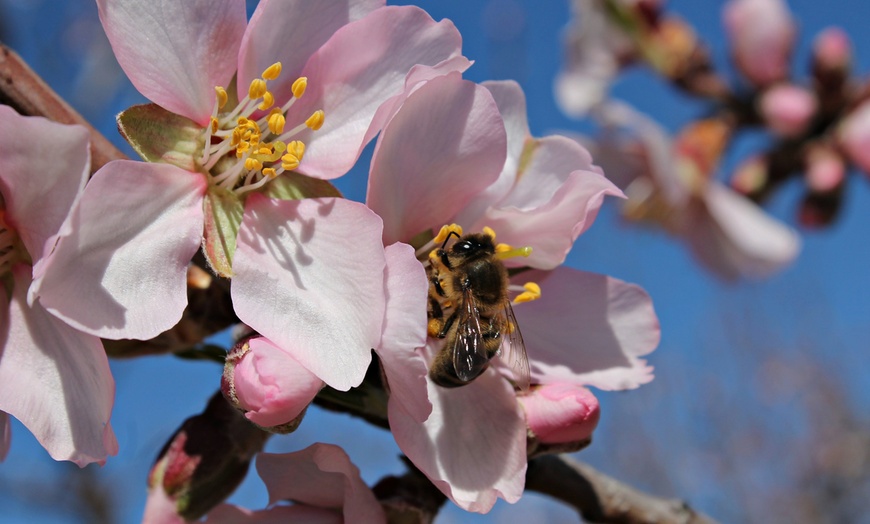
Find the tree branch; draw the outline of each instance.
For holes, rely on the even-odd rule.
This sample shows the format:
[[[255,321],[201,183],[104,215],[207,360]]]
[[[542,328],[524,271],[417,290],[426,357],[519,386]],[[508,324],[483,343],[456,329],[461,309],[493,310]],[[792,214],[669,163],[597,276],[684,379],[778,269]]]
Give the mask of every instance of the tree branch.
[[[23,59],[8,47],[0,43],[0,103],[7,104],[24,116],[41,116],[62,124],[78,124],[87,128],[91,136],[91,172],[93,173],[109,161],[128,158],[92,126],[77,112],[62,99],[25,63]]]
[[[686,502],[675,499],[663,499],[640,492],[584,464],[560,455],[540,456],[529,462],[526,478],[526,488],[549,495],[577,509],[583,519],[593,522],[628,524],[714,524],[712,519],[691,509]]]

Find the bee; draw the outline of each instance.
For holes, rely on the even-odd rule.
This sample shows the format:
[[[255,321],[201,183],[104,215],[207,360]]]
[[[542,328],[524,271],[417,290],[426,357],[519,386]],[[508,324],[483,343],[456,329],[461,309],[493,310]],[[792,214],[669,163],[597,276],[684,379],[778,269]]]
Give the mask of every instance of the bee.
[[[444,346],[436,355],[430,367],[429,376],[437,384],[443,387],[458,387],[469,383],[488,368],[491,359],[497,355],[511,366],[516,384],[523,389],[528,389],[530,371],[524,343],[508,295],[509,278],[507,269],[497,257],[493,236],[485,233],[461,235],[453,231],[447,237],[441,247],[430,254],[429,335],[444,340]],[[447,243],[454,234],[459,238],[446,250]]]

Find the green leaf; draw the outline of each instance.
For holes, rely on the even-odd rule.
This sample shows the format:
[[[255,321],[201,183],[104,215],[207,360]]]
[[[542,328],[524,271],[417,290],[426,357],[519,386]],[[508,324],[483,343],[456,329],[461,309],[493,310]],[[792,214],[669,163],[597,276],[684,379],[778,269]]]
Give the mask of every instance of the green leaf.
[[[184,117],[170,112],[155,104],[134,105],[118,115],[117,119],[119,130],[126,140],[145,161],[171,164],[189,171],[197,171],[196,160],[202,153],[203,127]]]
[[[300,200],[306,198],[331,197],[341,197],[341,194],[329,181],[312,178],[295,172],[284,172],[279,176],[268,184],[263,192],[263,194],[271,198],[286,200]]]
[[[203,244],[203,248],[207,261],[215,273],[223,277],[232,278],[232,262],[236,246],[236,239],[243,216],[244,210],[244,204],[232,191],[213,186],[207,190],[204,206],[205,218]]]

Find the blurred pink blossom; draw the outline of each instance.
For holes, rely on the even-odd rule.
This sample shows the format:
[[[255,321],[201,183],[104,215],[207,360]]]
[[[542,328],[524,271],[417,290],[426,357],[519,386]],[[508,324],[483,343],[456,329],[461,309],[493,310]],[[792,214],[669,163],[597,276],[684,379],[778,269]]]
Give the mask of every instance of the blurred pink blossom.
[[[780,136],[788,138],[799,136],[807,130],[818,108],[818,102],[814,94],[807,89],[791,84],[777,84],[764,92],[761,96],[759,104],[759,111],[765,123],[771,131]]]
[[[790,68],[789,63],[796,34],[795,22],[784,0],[731,0],[723,7],[723,19],[730,41],[732,57],[738,68],[748,80],[757,86],[765,86],[786,78]]]
[[[55,460],[71,460],[82,467],[92,462],[105,463],[107,456],[117,454],[118,445],[109,421],[114,399],[114,383],[100,338],[75,330],[43,307],[39,283],[48,278],[68,278],[70,263],[56,259],[52,253],[58,236],[70,227],[67,216],[85,185],[90,171],[89,134],[84,127],[58,124],[39,117],[23,117],[7,106],[0,106],[0,194],[4,206],[0,214],[0,274],[6,283],[0,290],[5,306],[0,311],[0,457],[7,455],[10,439],[7,412],[26,426]],[[79,297],[71,297],[76,308]]]
[[[829,27],[820,32],[816,37],[813,43],[813,58],[816,66],[828,70],[833,70],[844,71],[848,69],[851,63],[852,57],[852,45],[851,40],[847,33],[842,29],[838,27]]]
[[[866,174],[870,174],[870,102],[864,102],[852,111],[840,122],[837,134],[839,143],[847,156],[855,166]]]
[[[529,428],[541,442],[551,444],[580,442],[590,438],[598,423],[600,414],[598,401],[589,389],[572,384],[561,384],[555,383],[533,388],[529,394],[518,397],[523,407]]]

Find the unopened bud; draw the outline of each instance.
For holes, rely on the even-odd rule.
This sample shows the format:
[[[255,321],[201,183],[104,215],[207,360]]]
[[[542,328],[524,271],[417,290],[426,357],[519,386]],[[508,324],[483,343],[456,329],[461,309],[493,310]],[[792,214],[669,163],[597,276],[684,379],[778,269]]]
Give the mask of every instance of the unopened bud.
[[[790,84],[778,84],[765,91],[760,98],[758,106],[759,113],[770,130],[777,135],[787,138],[793,138],[801,135],[806,131],[813,119],[818,108],[818,103],[814,94],[805,88]]]
[[[831,88],[841,86],[847,77],[851,68],[852,56],[852,46],[851,41],[847,33],[839,27],[829,27],[818,34],[813,43],[812,56],[812,67],[813,75],[821,85]]]
[[[786,78],[789,72],[789,64],[796,33],[795,22],[784,0],[730,0],[723,9],[723,17],[730,42],[732,57],[737,67],[749,81],[758,86],[766,86]]]
[[[202,413],[186,420],[164,447],[149,474],[148,483],[149,494],[143,521],[158,523],[198,519],[232,493],[245,477],[252,457],[261,450],[269,435],[248,422],[238,411],[228,404],[220,393],[215,393]]]
[[[264,337],[256,337],[239,341],[227,356],[221,384],[222,391],[229,402],[244,413],[246,418],[263,429],[275,433],[289,433],[296,430],[304,414],[305,410],[323,386],[323,382],[304,367],[289,354]]]
[[[805,172],[805,181],[810,191],[817,193],[826,193],[837,190],[844,184],[846,175],[846,168],[844,160],[832,147],[820,145],[810,148],[805,160],[806,167]]]
[[[840,145],[850,160],[863,172],[870,174],[870,102],[864,102],[850,113],[840,124],[836,134]]]
[[[731,187],[738,192],[751,198],[753,198],[761,194],[768,188],[769,176],[769,168],[767,159],[761,155],[748,158],[739,165],[731,179]]]
[[[528,394],[518,397],[525,411],[527,424],[530,432],[537,441],[544,444],[567,444],[588,442],[598,423],[600,414],[598,401],[589,389],[571,384],[549,384],[533,388]]]

